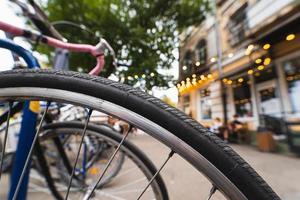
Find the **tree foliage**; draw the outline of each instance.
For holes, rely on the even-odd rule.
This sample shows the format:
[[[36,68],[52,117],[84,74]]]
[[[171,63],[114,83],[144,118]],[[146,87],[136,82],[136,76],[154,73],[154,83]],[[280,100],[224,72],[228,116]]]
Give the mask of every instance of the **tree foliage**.
[[[95,33],[99,32],[101,37],[105,38],[113,47],[116,51],[118,60],[131,66],[127,68],[120,68],[117,72],[108,63],[102,75],[107,76],[114,72],[125,83],[133,85],[143,79],[146,88],[151,88],[152,86],[167,87],[172,77],[157,73],[157,68],[170,68],[175,59],[172,51],[179,46],[179,33],[188,26],[201,23],[208,9],[208,5],[207,0],[74,0],[70,1],[62,0],[48,0],[45,6],[46,13],[48,14],[50,21],[64,20],[73,22],[84,25]],[[71,41],[82,43],[96,44],[98,40],[96,36],[69,26],[56,26],[62,35]],[[72,54],[70,61],[70,66],[76,66],[73,70],[80,68],[84,71],[89,71],[95,64],[94,58],[83,54]]]

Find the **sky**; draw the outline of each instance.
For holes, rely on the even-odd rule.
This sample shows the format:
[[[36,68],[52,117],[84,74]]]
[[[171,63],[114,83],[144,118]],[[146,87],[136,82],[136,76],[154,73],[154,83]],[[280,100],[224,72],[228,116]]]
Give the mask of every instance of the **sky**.
[[[17,16],[12,8],[12,4],[10,3],[6,3],[9,1],[5,0],[0,0],[1,4],[0,9],[0,20],[3,21],[7,23],[13,24],[19,27],[24,27],[24,23],[23,19]],[[162,89],[153,88],[152,92],[155,97],[161,98],[166,95],[167,96],[174,102],[176,103],[178,100],[178,94],[176,86],[175,86],[166,90],[166,89],[162,90]],[[13,59],[11,54],[8,50],[0,49],[0,71],[7,70],[11,69],[13,65]],[[176,80],[178,77],[178,61],[176,61],[172,64],[172,68],[168,70],[158,70],[158,72],[164,74],[169,75],[173,75]],[[28,45],[27,45],[19,39],[17,43],[21,45],[25,48],[28,48]],[[180,55],[178,54],[178,50],[174,50],[173,53],[176,59]],[[0,38],[6,37],[5,36],[5,35],[1,30],[0,32]]]
[[[12,10],[4,0],[0,0],[1,4],[0,9],[0,20],[5,22],[14,24],[20,27],[23,27],[23,23],[22,20],[17,17]],[[10,51],[2,49],[0,49],[0,70],[2,71],[11,69],[13,65],[13,59],[11,54]],[[5,36],[4,32],[2,31],[0,31],[0,38],[4,38]]]

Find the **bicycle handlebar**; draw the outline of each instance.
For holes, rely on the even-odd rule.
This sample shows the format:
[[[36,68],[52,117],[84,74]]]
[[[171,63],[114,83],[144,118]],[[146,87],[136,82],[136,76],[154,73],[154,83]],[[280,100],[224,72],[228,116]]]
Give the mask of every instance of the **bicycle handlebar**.
[[[117,64],[116,59],[115,52],[111,46],[106,40],[102,38],[96,46],[94,46],[86,44],[81,44],[69,43],[47,36],[45,36],[37,32],[30,31],[21,29],[21,28],[8,24],[4,22],[0,21],[0,29],[11,34],[18,36],[22,36],[34,41],[40,41],[49,45],[53,47],[67,49],[74,52],[84,52],[89,53],[95,57],[96,57],[97,61],[97,65],[96,66],[89,74],[98,75],[102,70],[105,64],[104,59],[105,50],[108,49],[111,54],[113,58],[113,64],[116,68]]]

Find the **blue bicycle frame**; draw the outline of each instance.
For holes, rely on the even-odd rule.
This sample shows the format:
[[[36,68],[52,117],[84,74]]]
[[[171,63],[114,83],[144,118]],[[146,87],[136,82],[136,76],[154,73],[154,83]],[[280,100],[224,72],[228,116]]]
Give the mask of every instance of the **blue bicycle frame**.
[[[36,133],[36,126],[37,114],[30,110],[30,101],[25,101],[21,126],[19,137],[19,141],[17,146],[13,168],[11,176],[11,182],[10,189],[8,197],[9,200],[12,200],[15,191],[20,177],[26,161],[27,156],[29,152],[33,140]],[[40,67],[37,61],[33,55],[27,50],[9,40],[0,39],[0,48],[7,49],[15,53],[24,59],[29,69],[30,68],[38,68]],[[26,170],[25,175],[23,179],[16,200],[22,200],[26,199],[29,177],[30,163]]]

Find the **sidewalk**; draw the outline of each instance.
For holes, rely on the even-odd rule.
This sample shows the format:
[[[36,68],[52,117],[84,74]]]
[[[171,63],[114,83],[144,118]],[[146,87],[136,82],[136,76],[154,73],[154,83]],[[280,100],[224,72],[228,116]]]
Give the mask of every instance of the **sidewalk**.
[[[238,145],[231,145],[235,151],[239,153],[268,183],[283,200],[300,200],[300,158],[272,153],[265,153],[258,151],[255,147],[244,145]],[[211,186],[207,180],[185,161],[177,155],[170,160],[170,161],[163,170],[162,174],[168,188],[171,199],[205,199]],[[169,150],[164,147],[147,136],[137,136],[130,139],[149,155],[148,156],[155,162],[156,166],[160,166]],[[221,195],[217,195],[212,199],[224,199]]]

